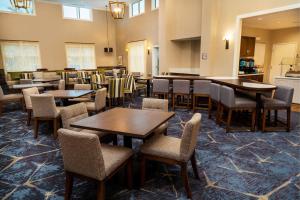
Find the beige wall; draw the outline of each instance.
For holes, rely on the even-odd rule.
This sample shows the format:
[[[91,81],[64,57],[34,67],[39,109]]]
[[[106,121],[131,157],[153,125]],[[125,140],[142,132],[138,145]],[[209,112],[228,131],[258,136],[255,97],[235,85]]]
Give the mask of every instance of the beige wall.
[[[106,45],[106,30],[105,11],[93,10],[93,16],[94,20],[91,22],[75,20],[65,20],[62,16],[62,7],[58,4],[51,4],[36,2],[36,16],[29,16],[14,14],[10,14],[0,13],[0,39],[5,40],[28,40],[39,41],[40,45],[41,57],[42,66],[51,70],[62,69],[66,67],[65,42],[96,43],[96,64],[101,66],[106,65],[116,65],[116,37],[114,20],[109,16],[109,22],[110,32],[109,36],[111,45],[114,49],[114,53],[107,55],[104,53],[103,49]]]
[[[215,12],[215,15],[213,15],[208,18],[209,22],[202,24],[201,43],[201,53],[207,53],[208,59],[206,60],[201,60],[200,67],[203,75],[212,75],[231,76],[233,73],[233,69],[237,67],[234,65],[234,49],[235,45],[240,46],[234,43],[235,38],[234,34],[237,30],[236,31],[237,20],[237,16],[253,12],[275,8],[285,6],[292,4],[300,3],[300,0],[253,0],[249,1],[233,0],[213,0],[214,4],[208,2],[212,0],[203,0],[202,8],[203,14],[206,13]],[[230,49],[226,50],[225,47],[225,43],[223,39],[226,33],[231,33]],[[211,36],[204,32],[211,29]],[[212,30],[213,24],[216,24],[216,30]],[[214,48],[210,47],[209,43],[213,44]],[[235,37],[240,37],[239,35]]]
[[[119,20],[117,22],[117,56],[123,56],[123,62],[127,67],[128,63],[127,57],[129,55],[126,51],[126,47],[129,42],[141,40],[147,40],[149,48],[151,48],[156,45],[158,45],[158,19],[159,9],[151,10],[151,0],[145,0],[145,13],[141,15],[130,18],[128,16],[128,7],[127,10],[127,15],[125,19]],[[152,63],[152,49],[149,55],[147,55],[147,73],[151,73]]]

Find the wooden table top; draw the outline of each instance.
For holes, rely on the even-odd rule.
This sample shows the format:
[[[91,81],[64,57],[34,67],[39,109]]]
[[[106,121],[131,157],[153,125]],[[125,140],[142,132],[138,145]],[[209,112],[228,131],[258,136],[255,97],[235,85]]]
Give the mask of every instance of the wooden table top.
[[[44,78],[40,79],[34,79],[31,81],[36,82],[40,82],[44,83],[49,82],[59,81],[61,79],[59,78]]]
[[[157,75],[159,76],[155,76],[152,78],[159,79],[167,79],[172,80],[176,79],[185,80],[203,80],[207,79],[206,77],[202,76],[190,76],[186,75],[188,76],[174,75]]]
[[[154,78],[151,76],[138,76],[134,77],[136,80],[151,80]]]
[[[54,86],[54,84],[46,83],[35,83],[31,84],[17,84],[12,86],[13,89],[23,89],[35,87],[50,87]]]
[[[79,128],[92,130],[101,131],[123,135],[141,139],[145,138],[150,134],[158,127],[167,121],[176,114],[173,112],[154,111],[123,108],[115,108],[110,110],[109,110],[87,118],[81,120],[71,124],[71,126]]]
[[[216,83],[237,89],[239,89],[256,92],[267,92],[276,89],[276,86],[269,84],[259,82],[247,79],[240,78],[236,79],[213,79],[212,77],[212,81]]]
[[[45,93],[51,94],[56,98],[67,99],[72,98],[76,98],[95,92],[92,90],[48,90],[50,91],[45,91]]]

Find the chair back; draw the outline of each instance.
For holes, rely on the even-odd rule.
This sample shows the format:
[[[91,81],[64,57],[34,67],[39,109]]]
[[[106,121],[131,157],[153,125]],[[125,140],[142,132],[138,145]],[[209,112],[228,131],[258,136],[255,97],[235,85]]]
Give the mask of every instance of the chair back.
[[[197,143],[197,138],[200,127],[201,118],[201,114],[199,113],[195,113],[191,119],[186,123],[184,128],[181,140],[180,149],[180,158],[185,161],[188,161],[190,157],[194,151]]]
[[[169,91],[169,80],[165,79],[153,79],[153,93],[168,93]]]
[[[285,102],[287,106],[290,106],[292,102],[294,92],[294,88],[286,86],[277,86],[277,87],[274,94],[274,99],[280,100]]]
[[[74,90],[91,90],[91,85],[89,84],[75,84],[74,86]],[[89,95],[82,96],[90,99],[91,99],[91,94],[87,94]]]
[[[33,73],[29,72],[30,73],[21,73],[20,76],[21,79],[33,79]]]
[[[88,117],[88,112],[85,103],[80,103],[72,105],[62,108],[60,112],[62,121],[63,128],[66,129],[77,131],[79,131],[82,129],[72,127],[70,126],[72,123],[77,121]]]
[[[32,84],[33,83],[32,79],[20,79],[20,84]]]
[[[220,93],[220,100],[222,104],[230,108],[233,107],[234,107],[235,103],[235,93],[233,89],[229,87],[225,86],[221,86]]]
[[[108,97],[111,98],[115,98],[124,97],[124,93],[125,79],[123,78],[112,78],[110,79],[109,80]]]
[[[144,98],[142,104],[142,109],[145,110],[155,110],[155,111],[159,110],[163,111],[168,112],[168,100],[166,99],[162,99],[148,98]]]
[[[218,84],[214,83],[210,83],[210,89],[209,93],[212,100],[213,99],[215,101],[219,102],[220,100],[220,87],[222,87]]]
[[[59,80],[58,86],[58,90],[65,90],[65,80]]]
[[[124,87],[132,93],[133,93],[136,88],[134,76],[132,75],[128,75],[125,79],[125,85]]]
[[[59,111],[57,110],[54,98],[54,96],[49,94],[37,94],[35,95],[31,95],[32,108],[34,117],[35,117],[56,118],[59,114]]]
[[[99,111],[106,107],[106,100],[107,94],[107,90],[106,88],[102,88],[98,90],[97,89],[95,96],[95,105],[96,111]]]
[[[105,82],[105,75],[103,74],[93,74],[91,77],[92,88],[95,90],[99,88],[98,85],[99,84]]]
[[[210,85],[211,81],[209,80],[194,80],[193,83],[193,92],[194,94],[198,94],[209,95],[210,93]]]
[[[32,95],[39,94],[39,91],[37,87],[33,87],[33,88],[22,89],[22,92],[24,97],[26,108],[27,109],[32,109],[32,105],[31,98],[30,96]]]
[[[190,81],[188,80],[173,80],[173,93],[184,94],[189,94],[190,92]]]
[[[75,173],[98,180],[103,180],[106,176],[103,155],[102,156],[101,145],[99,139],[97,135],[88,133],[76,132],[71,130],[63,129],[58,129],[58,137],[61,148],[64,166],[64,170]]]
[[[3,97],[4,99],[4,93],[2,87],[0,85],[0,101]]]

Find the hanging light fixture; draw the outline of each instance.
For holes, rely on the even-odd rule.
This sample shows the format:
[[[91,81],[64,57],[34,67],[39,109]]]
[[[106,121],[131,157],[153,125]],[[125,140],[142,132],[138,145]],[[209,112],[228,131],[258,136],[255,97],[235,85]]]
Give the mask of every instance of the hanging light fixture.
[[[32,0],[10,0],[12,6],[13,6],[18,9],[26,9],[30,8],[32,4]]]
[[[107,53],[112,53],[113,52],[113,48],[111,46],[110,48],[109,41],[109,29],[108,18],[107,13],[108,15],[107,7],[106,5],[106,21],[107,35],[107,45],[108,46],[104,47],[104,52]]]
[[[123,19],[124,17],[126,5],[126,2],[110,1],[109,0],[109,5],[110,11],[112,15],[113,18],[116,19]]]

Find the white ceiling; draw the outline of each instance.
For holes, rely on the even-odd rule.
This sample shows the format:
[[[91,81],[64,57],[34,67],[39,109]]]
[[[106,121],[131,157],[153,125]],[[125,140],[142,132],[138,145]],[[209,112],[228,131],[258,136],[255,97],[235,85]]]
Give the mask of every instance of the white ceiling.
[[[272,30],[295,27],[300,27],[300,9],[295,9],[287,11],[279,12],[271,14],[257,16],[243,19],[243,25],[247,27],[264,29],[271,30]]]
[[[37,1],[49,3],[53,3],[66,5],[73,6],[89,8],[98,9],[105,9],[105,5],[108,5],[109,0],[37,0]],[[124,2],[130,2],[130,0],[121,0]]]

